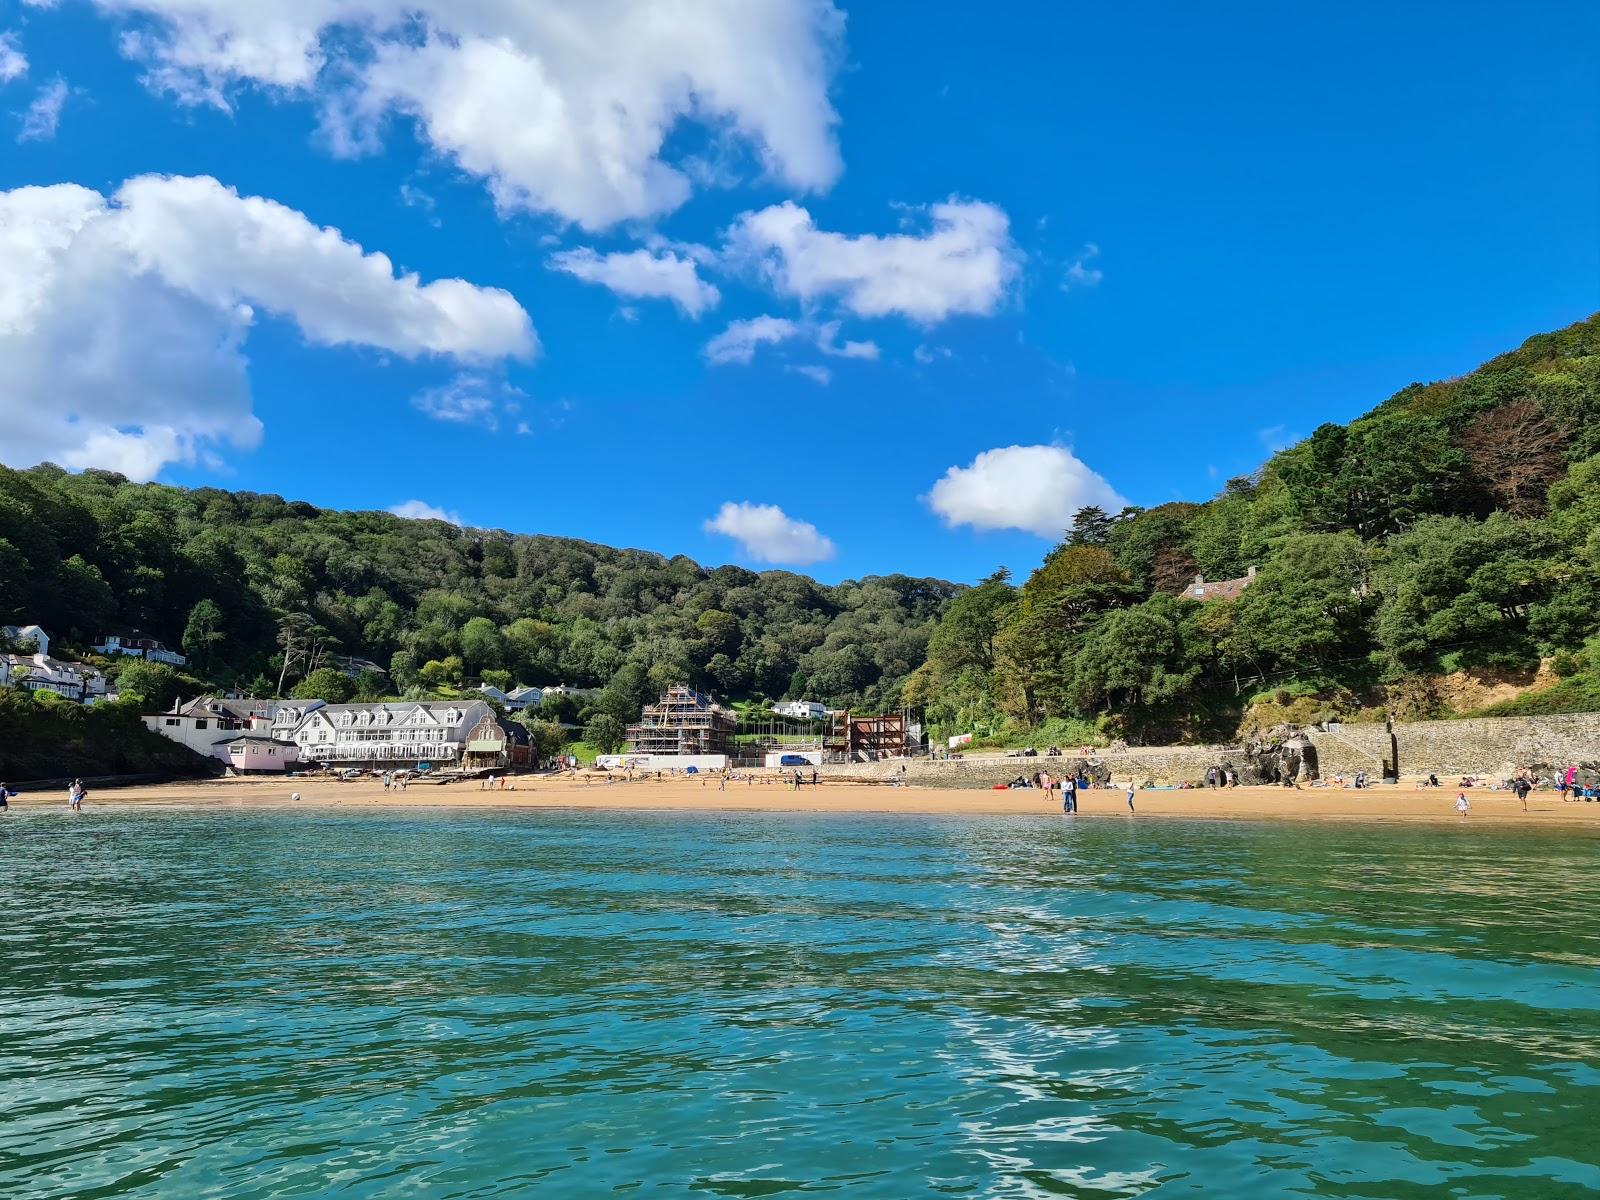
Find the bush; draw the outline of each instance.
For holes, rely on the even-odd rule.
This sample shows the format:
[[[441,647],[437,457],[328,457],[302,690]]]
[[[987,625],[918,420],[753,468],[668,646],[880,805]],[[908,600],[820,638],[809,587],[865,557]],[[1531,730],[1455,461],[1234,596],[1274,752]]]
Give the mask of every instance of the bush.
[[[195,777],[222,772],[222,764],[144,727],[136,702],[102,703],[85,707],[53,697],[45,701],[19,690],[0,688],[0,778],[13,783],[29,779],[126,774],[154,774],[176,777]]]

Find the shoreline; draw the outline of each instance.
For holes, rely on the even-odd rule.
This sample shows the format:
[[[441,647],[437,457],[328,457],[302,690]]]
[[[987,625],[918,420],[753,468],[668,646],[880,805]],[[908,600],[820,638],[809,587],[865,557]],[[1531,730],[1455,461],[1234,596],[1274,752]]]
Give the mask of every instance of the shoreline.
[[[803,815],[1024,816],[1063,818],[1058,800],[1049,804],[1038,791],[904,787],[836,782],[805,786],[798,792],[775,781],[731,782],[724,792],[711,780],[657,779],[610,782],[522,775],[514,790],[483,789],[475,782],[419,785],[404,792],[385,791],[377,780],[342,782],[329,779],[229,779],[111,788],[89,794],[83,813],[224,809],[229,811],[457,809],[652,812],[794,813]],[[1365,789],[1252,787],[1137,791],[1135,813],[1128,814],[1122,789],[1092,789],[1079,793],[1079,816],[1086,818],[1361,822],[1379,824],[1477,824],[1600,833],[1600,803],[1562,802],[1555,792],[1534,792],[1525,814],[1512,792],[1468,789],[1471,811],[1464,819],[1453,810],[1456,787],[1379,786]],[[66,810],[64,794],[27,792],[10,800],[13,813]]]

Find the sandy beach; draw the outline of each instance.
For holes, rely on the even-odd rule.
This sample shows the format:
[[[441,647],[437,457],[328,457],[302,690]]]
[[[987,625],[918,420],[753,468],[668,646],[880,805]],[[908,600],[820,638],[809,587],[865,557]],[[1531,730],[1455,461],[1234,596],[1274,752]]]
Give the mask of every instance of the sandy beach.
[[[674,778],[608,782],[602,777],[526,777],[514,778],[515,790],[485,790],[476,782],[415,784],[406,791],[385,791],[378,780],[340,781],[322,778],[217,780],[103,789],[91,792],[84,811],[167,807],[256,808],[570,808],[628,810],[672,810],[1002,815],[1060,817],[1059,801],[1049,804],[1038,791],[955,790],[830,782],[795,790],[770,777],[733,781],[720,791],[716,779]],[[1224,790],[1144,790],[1136,794],[1136,818],[1245,819],[1294,819],[1461,823],[1453,807],[1458,789],[1404,785],[1366,789],[1246,787]],[[1512,793],[1473,788],[1467,792],[1472,807],[1466,822],[1600,830],[1600,803],[1562,802],[1557,794],[1543,791],[1530,797],[1526,814]],[[1111,789],[1081,792],[1079,817],[1128,819],[1124,791]],[[26,792],[11,801],[13,809],[65,808],[65,793]]]

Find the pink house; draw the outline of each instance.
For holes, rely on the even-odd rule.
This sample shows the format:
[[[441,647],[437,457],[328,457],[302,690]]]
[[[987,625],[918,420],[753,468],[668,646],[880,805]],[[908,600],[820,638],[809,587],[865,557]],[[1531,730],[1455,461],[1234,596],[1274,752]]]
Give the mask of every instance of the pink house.
[[[217,742],[213,748],[213,754],[237,772],[281,772],[298,763],[298,746],[293,742],[279,741],[261,734],[244,734],[228,740]]]

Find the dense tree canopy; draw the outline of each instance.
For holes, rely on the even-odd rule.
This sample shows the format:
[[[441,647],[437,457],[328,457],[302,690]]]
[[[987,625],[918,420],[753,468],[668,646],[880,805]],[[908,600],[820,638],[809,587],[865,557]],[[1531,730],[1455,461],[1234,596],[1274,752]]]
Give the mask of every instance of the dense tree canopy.
[[[439,521],[409,521],[384,513],[330,511],[268,495],[135,484],[107,471],[72,473],[46,465],[23,472],[0,468],[0,621],[38,621],[66,647],[83,646],[112,626],[138,628],[191,655],[191,669],[211,683],[242,683],[261,678],[289,693],[345,691],[331,680],[330,654],[370,658],[389,669],[393,689],[440,688],[486,678],[606,688],[609,712],[623,722],[637,716],[640,704],[671,682],[687,682],[729,698],[804,696],[855,706],[895,706],[906,677],[921,663],[943,605],[961,589],[941,581],[890,575],[828,586],[790,572],[701,567],[690,560],[563,539],[461,529]],[[361,680],[351,692],[372,693],[374,680]]]

